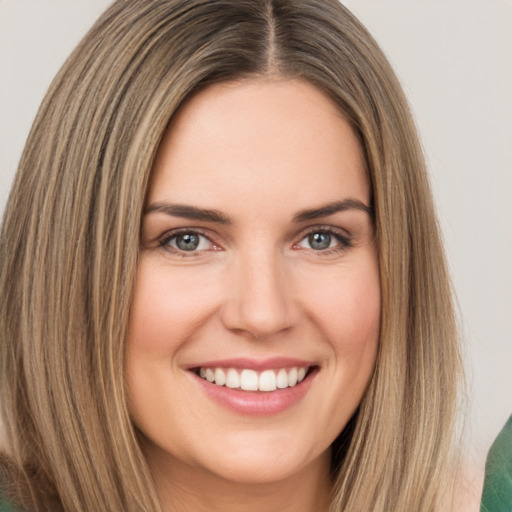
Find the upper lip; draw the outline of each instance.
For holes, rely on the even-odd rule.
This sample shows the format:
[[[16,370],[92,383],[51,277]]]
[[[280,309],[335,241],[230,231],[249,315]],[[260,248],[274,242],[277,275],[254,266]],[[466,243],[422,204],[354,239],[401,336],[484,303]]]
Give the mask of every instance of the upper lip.
[[[234,368],[251,369],[257,371],[263,371],[269,369],[274,369],[298,367],[309,367],[317,365],[314,361],[285,357],[272,357],[258,360],[258,359],[242,357],[204,361],[197,363],[187,365],[187,369],[190,370],[205,367],[203,368],[211,367]]]

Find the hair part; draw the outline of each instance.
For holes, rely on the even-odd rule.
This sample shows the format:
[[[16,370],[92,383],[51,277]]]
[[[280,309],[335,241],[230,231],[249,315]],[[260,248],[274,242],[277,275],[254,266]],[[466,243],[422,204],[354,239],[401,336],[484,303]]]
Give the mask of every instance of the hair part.
[[[305,79],[327,93],[354,127],[364,152],[372,191],[381,280],[382,316],[379,352],[374,374],[355,418],[333,446],[334,489],[332,510],[411,511],[436,510],[447,475],[461,369],[449,281],[423,157],[407,102],[388,62],[367,30],[336,0],[155,0],[148,2],[117,0],[105,11],[64,65],[48,91],[30,133],[6,209],[0,240],[0,356],[2,409],[9,445],[11,494],[23,506],[38,511],[63,510],[77,512],[90,510],[161,511],[152,479],[128,413],[124,382],[124,345],[137,266],[141,218],[150,173],[159,143],[172,116],[191,95],[214,83],[262,77]]]

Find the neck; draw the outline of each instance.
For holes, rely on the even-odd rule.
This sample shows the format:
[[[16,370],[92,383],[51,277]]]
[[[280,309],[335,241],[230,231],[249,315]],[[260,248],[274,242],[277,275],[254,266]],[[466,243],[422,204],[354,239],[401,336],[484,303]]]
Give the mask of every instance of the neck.
[[[276,512],[323,512],[328,510],[331,490],[330,463],[330,455],[326,453],[296,473],[282,480],[262,483],[236,482],[228,480],[201,468],[194,467],[179,461],[174,461],[171,467],[160,464],[152,468],[163,512],[175,512],[185,510],[193,510],[197,512],[228,512],[244,510],[244,512],[261,512],[262,510]]]

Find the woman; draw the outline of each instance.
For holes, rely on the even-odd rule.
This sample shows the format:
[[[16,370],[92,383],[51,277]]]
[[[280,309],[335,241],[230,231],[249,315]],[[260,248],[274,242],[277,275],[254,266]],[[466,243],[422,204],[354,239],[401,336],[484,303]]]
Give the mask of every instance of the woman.
[[[405,99],[390,66],[370,35],[338,1],[116,1],[101,17],[65,64],[43,102],[26,146],[5,214],[1,240],[1,397],[9,452],[4,456],[2,489],[11,502],[29,510],[97,511],[244,510],[438,510],[449,489],[454,418],[461,370],[449,284],[422,156]]]

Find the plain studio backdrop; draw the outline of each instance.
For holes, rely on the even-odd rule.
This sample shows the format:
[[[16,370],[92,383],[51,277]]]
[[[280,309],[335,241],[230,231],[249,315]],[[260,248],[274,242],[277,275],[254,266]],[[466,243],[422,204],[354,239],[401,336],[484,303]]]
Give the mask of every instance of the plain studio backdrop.
[[[512,411],[512,2],[508,0],[345,0],[346,4],[370,30],[384,49],[401,80],[412,106],[427,158],[458,302],[469,377],[469,406],[466,423],[470,461],[481,469],[490,444]],[[51,80],[67,56],[110,0],[0,0],[0,214],[4,208],[18,161],[36,111]]]

